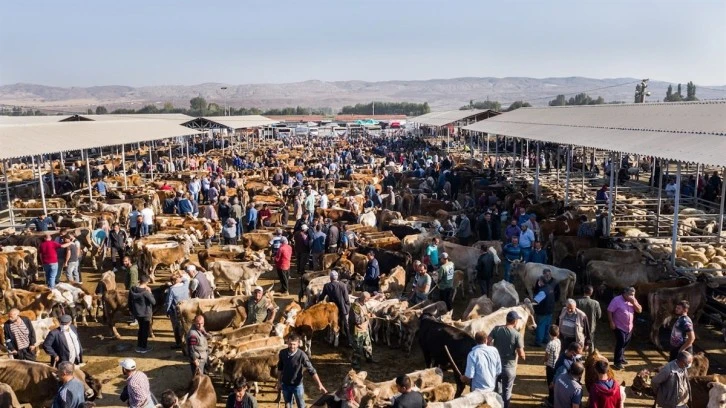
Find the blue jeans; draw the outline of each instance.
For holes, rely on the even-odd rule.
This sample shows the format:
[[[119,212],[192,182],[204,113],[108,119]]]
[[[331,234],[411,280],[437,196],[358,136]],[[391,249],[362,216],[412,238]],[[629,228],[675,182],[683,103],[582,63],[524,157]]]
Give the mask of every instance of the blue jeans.
[[[511,272],[511,262],[505,260],[503,261],[504,273],[504,280],[510,283],[512,283]]]
[[[544,345],[549,332],[549,328],[552,323],[552,314],[547,315],[536,315],[537,323],[535,343],[539,345]]]
[[[298,386],[282,384],[282,394],[286,405],[292,403],[293,396],[295,397],[297,408],[305,408],[304,393],[303,383],[300,383]]]
[[[522,258],[524,262],[528,262],[529,261],[529,257],[532,250],[531,247],[523,248],[524,247],[520,248],[522,256]]]
[[[43,268],[45,273],[46,285],[50,288],[54,288],[55,284],[56,277],[58,272],[58,262],[50,264],[43,264]]]

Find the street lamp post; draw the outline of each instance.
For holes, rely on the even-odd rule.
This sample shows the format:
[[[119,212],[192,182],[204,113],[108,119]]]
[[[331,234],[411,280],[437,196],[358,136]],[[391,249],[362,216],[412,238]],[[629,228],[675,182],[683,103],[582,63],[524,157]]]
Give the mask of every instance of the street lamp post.
[[[220,90],[224,91],[224,99],[225,109],[224,116],[226,116],[228,115],[227,98],[226,90],[229,89],[225,86],[224,86],[220,88],[222,89]]]

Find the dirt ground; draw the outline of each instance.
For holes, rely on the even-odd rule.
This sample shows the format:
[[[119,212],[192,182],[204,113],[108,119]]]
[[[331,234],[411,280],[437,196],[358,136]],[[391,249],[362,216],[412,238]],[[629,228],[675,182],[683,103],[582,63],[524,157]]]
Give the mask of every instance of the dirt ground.
[[[85,370],[107,382],[103,388],[104,398],[95,402],[102,407],[120,407],[124,406],[118,398],[124,384],[118,364],[121,359],[128,357],[134,358],[139,368],[149,376],[153,393],[158,396],[166,389],[172,389],[180,396],[185,394],[191,375],[188,363],[179,350],[170,349],[173,339],[170,322],[166,317],[159,317],[154,321],[153,326],[156,337],[150,340],[153,351],[144,355],[135,353],[136,328],[124,323],[117,325],[122,340],[111,339],[109,330],[101,323],[90,321],[88,327],[80,326],[79,331],[85,351]],[[528,331],[525,338],[526,361],[520,362],[514,387],[512,407],[539,406],[546,393],[545,372],[543,362],[544,348],[530,348],[533,337]],[[369,373],[369,379],[376,381],[389,380],[400,374],[423,368],[423,357],[416,344],[410,355],[400,349],[374,344],[374,355],[379,362],[375,364],[364,364],[363,369]],[[328,391],[339,387],[343,377],[350,369],[350,349],[346,347],[334,348],[326,343],[321,334],[314,339],[312,361]],[[617,378],[630,385],[636,372],[645,367],[657,367],[665,363],[664,355],[656,351],[648,339],[648,322],[638,318],[635,336],[625,356],[631,364],[623,371],[617,372]],[[712,365],[718,360],[724,360],[723,342],[716,331],[699,325],[697,347],[710,353]],[[596,340],[598,347],[611,359],[614,341],[605,321],[598,323]],[[257,397],[261,407],[274,407],[276,395],[271,384],[261,384],[261,394]],[[93,291],[100,275],[84,267],[83,274],[84,286]],[[308,404],[321,394],[306,374],[305,383]],[[638,407],[652,407],[652,400],[638,399],[629,392],[627,406]],[[218,407],[223,407],[229,391],[222,388],[220,382],[215,379],[218,398]],[[456,301],[454,318],[458,318],[466,305],[466,300],[460,297]],[[264,274],[259,283],[267,289],[271,284],[274,272]],[[291,281],[291,292],[296,294],[300,280],[294,276]],[[169,271],[161,271],[157,274],[159,282],[165,282]],[[453,382],[453,374],[450,370],[446,375],[447,380]],[[47,357],[43,354],[38,361],[47,361]],[[123,276],[118,276],[117,280],[123,283]]]

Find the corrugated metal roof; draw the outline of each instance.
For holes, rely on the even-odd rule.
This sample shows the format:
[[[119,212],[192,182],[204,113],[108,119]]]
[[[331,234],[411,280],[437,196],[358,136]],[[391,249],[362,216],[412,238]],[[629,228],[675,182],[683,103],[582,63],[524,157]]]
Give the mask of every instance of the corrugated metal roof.
[[[149,141],[200,133],[196,131],[167,120],[137,119],[124,118],[116,120],[59,122],[55,123],[25,124],[18,124],[0,123],[0,160],[35,155],[52,153]]]
[[[206,121],[211,124],[215,124],[220,127],[225,127],[233,129],[238,129],[251,128],[269,125],[279,122],[260,115],[242,115],[240,116],[227,116],[203,117],[195,118],[182,124],[189,127],[195,126],[194,122]],[[206,125],[201,127],[206,128]]]
[[[437,112],[433,112],[409,119],[409,122],[417,123],[432,126],[442,126],[459,121],[487,112],[489,110],[475,109],[471,110],[457,110]]]
[[[606,150],[654,156],[674,160],[720,166],[726,166],[726,101],[706,102],[602,105],[570,107],[523,108],[463,127],[468,130],[555,143],[591,147]]]
[[[145,119],[164,120],[175,121],[180,124],[194,118],[193,117],[185,114],[177,113],[160,113],[154,114],[148,113],[150,114],[105,114],[101,115],[89,114],[85,114],[75,115],[63,118],[64,121],[71,121],[78,116],[82,120],[105,121],[110,121],[126,119]]]
[[[0,124],[17,125],[30,125],[34,124],[55,123],[59,122],[59,121],[68,117],[68,115],[60,116],[0,116]]]

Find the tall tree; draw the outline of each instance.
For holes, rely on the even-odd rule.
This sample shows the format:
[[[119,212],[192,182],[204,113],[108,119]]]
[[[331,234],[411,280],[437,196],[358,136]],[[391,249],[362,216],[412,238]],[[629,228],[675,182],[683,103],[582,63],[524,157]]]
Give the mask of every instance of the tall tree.
[[[564,106],[568,103],[566,103],[565,95],[557,95],[557,97],[549,102],[549,106]]]
[[[687,95],[685,100],[688,101],[697,101],[698,99],[696,96],[696,88],[695,84],[691,81],[689,81],[687,85]]]
[[[171,112],[175,109],[173,104],[171,104],[173,103],[168,101],[163,104],[163,111],[167,113]]]
[[[192,112],[193,113],[197,114],[204,115],[205,108],[207,107],[207,102],[203,97],[199,96],[198,97],[192,98],[190,101],[190,108]]]
[[[99,115],[106,114],[109,112],[105,106],[97,106],[95,110],[95,114]]]

